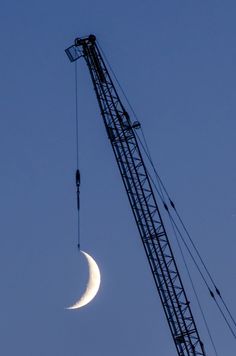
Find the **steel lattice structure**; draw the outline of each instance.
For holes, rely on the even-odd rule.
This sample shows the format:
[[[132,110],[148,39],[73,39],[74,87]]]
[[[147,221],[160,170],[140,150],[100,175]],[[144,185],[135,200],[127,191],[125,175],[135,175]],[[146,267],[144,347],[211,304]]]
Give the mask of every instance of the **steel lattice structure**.
[[[192,313],[175,260],[152,187],[145,165],[134,131],[135,124],[132,125],[130,118],[120,99],[96,42],[94,34],[84,38],[77,38],[74,44],[65,51],[72,62],[83,56],[87,63],[102,116],[128,197],[151,270],[158,293],[160,297],[175,345],[179,356],[188,356],[206,355],[203,344],[200,338]]]

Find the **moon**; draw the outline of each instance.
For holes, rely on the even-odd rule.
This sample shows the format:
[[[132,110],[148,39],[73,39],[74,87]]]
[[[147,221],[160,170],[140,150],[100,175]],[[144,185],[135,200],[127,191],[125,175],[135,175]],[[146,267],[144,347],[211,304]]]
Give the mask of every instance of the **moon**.
[[[87,285],[85,291],[78,301],[76,301],[72,306],[65,308],[71,310],[80,308],[86,305],[92,301],[96,295],[99,289],[101,280],[100,271],[98,266],[94,259],[87,253],[83,251],[80,251],[83,253],[87,260],[89,269],[89,277]]]

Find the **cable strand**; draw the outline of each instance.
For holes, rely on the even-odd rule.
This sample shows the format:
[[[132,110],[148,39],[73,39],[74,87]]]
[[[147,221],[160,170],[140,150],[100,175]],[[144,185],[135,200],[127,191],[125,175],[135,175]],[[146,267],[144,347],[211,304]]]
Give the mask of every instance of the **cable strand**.
[[[227,312],[231,320],[235,327],[236,327],[236,322],[225,301],[216,285],[216,284],[203,259],[193,240],[180,215],[177,210],[175,205],[170,197],[166,188],[162,180],[157,172],[152,160],[149,148],[143,131],[141,127],[141,131],[142,135],[145,145],[145,149],[144,151],[154,171],[157,181],[164,191],[169,200],[171,206],[174,210],[178,218],[178,219],[191,243],[201,263],[207,274],[215,289],[216,293],[219,297]],[[164,204],[166,204],[165,200],[164,199]]]
[[[142,146],[143,150],[149,161],[153,169],[159,186],[159,191],[153,180],[149,172],[148,174],[153,183],[156,190],[163,203],[166,210],[168,211],[168,207],[165,201],[164,195],[162,189],[162,187],[164,191],[169,200],[171,206],[175,211],[178,218],[185,232],[189,238],[191,243],[207,274],[214,286],[216,293],[220,298],[228,313],[231,319],[236,327],[236,323],[225,302],[220,294],[218,289],[200,254],[191,237],[179,214],[164,185],[160,177],[157,172],[152,160],[150,152],[146,140],[143,130],[141,129],[143,139],[145,143],[146,149],[138,135],[136,132],[136,136]],[[183,241],[185,245],[193,260],[201,276],[209,291],[211,296],[213,295],[216,303],[230,330],[235,338],[235,334],[232,329],[230,325],[218,303],[215,299],[215,297],[198,265],[189,248],[184,239]],[[138,120],[137,114],[135,112],[130,102],[117,77],[103,51],[100,45],[98,44],[99,48],[103,55],[107,64],[115,79],[126,101],[136,120]],[[183,240],[183,237],[178,229],[180,235]],[[177,227],[176,223],[174,222],[176,226]]]
[[[200,312],[206,328],[207,332],[216,356],[218,356],[218,352],[217,352],[215,344],[206,318],[204,314],[202,306],[198,295],[192,278],[190,271],[188,267],[186,259],[184,255],[183,250],[180,243],[178,238],[177,235],[175,227],[172,221],[169,215],[169,217],[174,235],[178,245],[184,264],[186,270],[196,299]],[[168,215],[170,214],[168,211]]]
[[[80,200],[80,196],[79,198],[80,192],[80,183],[79,162],[79,136],[78,134],[79,130],[78,109],[78,84],[77,65],[77,61],[75,61],[75,138],[76,158],[76,176],[77,196],[77,245],[80,250]]]

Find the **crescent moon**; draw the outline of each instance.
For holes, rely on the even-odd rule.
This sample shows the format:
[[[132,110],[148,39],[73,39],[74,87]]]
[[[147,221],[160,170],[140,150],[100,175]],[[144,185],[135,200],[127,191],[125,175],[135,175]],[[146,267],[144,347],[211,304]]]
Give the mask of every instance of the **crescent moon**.
[[[85,291],[78,301],[76,302],[71,306],[66,309],[74,310],[72,309],[77,309],[86,305],[93,300],[97,293],[99,289],[101,280],[100,271],[97,264],[93,258],[87,253],[83,251],[81,251],[85,256],[87,260],[89,268],[89,277],[87,285]]]

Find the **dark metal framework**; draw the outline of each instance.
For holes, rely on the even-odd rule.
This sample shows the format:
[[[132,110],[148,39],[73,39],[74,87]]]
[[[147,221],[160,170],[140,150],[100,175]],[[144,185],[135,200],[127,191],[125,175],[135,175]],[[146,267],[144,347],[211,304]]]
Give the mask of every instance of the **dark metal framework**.
[[[119,169],[135,219],[151,270],[164,310],[176,348],[179,356],[185,356],[189,355],[193,356],[202,355],[206,356],[203,344],[200,338],[181,279],[156,200],[153,190],[138,144],[130,118],[123,105],[116,90],[103,59],[100,51],[96,43],[96,39],[94,35],[83,38],[77,38],[74,45],[66,49],[66,53],[72,62],[83,56],[86,61],[89,70],[105,126]]]

